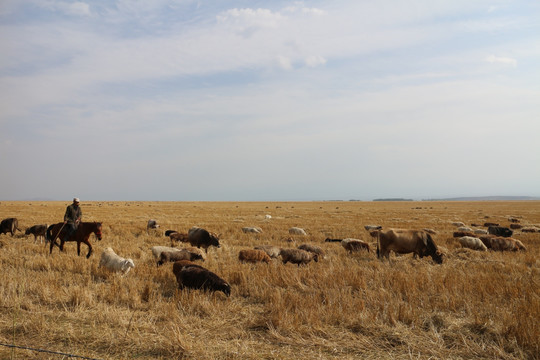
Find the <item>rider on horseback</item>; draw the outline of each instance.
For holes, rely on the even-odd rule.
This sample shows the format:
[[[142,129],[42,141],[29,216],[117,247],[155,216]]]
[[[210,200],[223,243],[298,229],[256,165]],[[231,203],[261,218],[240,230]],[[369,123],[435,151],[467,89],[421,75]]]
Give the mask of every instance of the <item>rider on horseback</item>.
[[[71,205],[67,206],[66,211],[64,217],[65,236],[64,241],[68,241],[76,231],[78,226],[81,221],[82,215],[82,211],[79,205],[79,198],[74,198]]]

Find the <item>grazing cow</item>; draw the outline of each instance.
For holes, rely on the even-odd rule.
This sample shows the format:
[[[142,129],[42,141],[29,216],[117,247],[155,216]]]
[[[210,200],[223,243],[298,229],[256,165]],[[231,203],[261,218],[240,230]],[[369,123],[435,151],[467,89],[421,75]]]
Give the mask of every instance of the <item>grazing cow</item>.
[[[488,233],[493,235],[505,237],[510,237],[513,235],[513,231],[510,229],[506,227],[496,226],[489,226],[488,229]]]
[[[527,233],[535,233],[540,232],[540,229],[533,227],[525,227],[521,229],[522,232]]]
[[[483,235],[488,234],[487,230],[483,229],[475,229],[474,232],[474,234]]]
[[[227,282],[214,273],[202,267],[192,266],[176,266],[177,262],[173,266],[173,272],[176,277],[178,285],[180,289],[188,288],[195,289],[200,289],[213,292],[217,291],[221,291],[228,297],[230,296],[231,288]]]
[[[519,223],[520,221],[519,219],[512,217],[511,216],[508,220],[513,223]]]
[[[167,262],[174,262],[182,260],[187,260],[191,261],[200,260],[204,261],[204,257],[200,254],[192,252],[183,249],[179,251],[165,251],[161,252],[157,265],[158,266],[162,265]]]
[[[255,246],[254,249],[263,251],[271,258],[276,258],[279,256],[281,249],[280,247],[269,245],[257,245],[259,246]]]
[[[47,241],[45,238],[48,225],[46,224],[38,224],[40,225],[35,225],[30,227],[26,229],[25,234],[26,235],[30,235],[30,234],[34,235],[34,243],[36,243],[38,238],[40,239],[40,243],[43,243],[44,238],[45,239],[45,243],[46,245]]]
[[[318,263],[319,256],[318,254],[312,253],[304,250],[298,249],[282,249],[280,253],[282,260],[283,264],[290,262],[299,266],[302,264],[308,264],[312,260]]]
[[[341,244],[345,250],[349,252],[349,254],[352,254],[352,252],[357,252],[361,250],[367,250],[367,252],[370,252],[370,249],[369,244],[361,240],[357,239],[349,238],[347,238],[343,240],[342,239]]]
[[[461,226],[463,227],[458,227],[457,231],[460,232],[469,232],[469,233],[473,232],[473,228],[472,230],[471,228],[466,226]]]
[[[243,250],[240,250],[239,255],[239,261],[244,262],[248,262],[252,263],[263,262],[270,263],[271,259],[265,251],[256,249],[247,249]]]
[[[292,227],[289,229],[289,233],[293,235],[307,235],[306,231],[304,229],[296,227]]]
[[[509,225],[510,229],[513,229],[514,230],[523,228],[524,227],[520,224],[516,223],[512,223]]]
[[[254,233],[258,234],[262,233],[262,229],[259,227],[243,227],[242,230],[245,233]]]
[[[478,238],[474,237],[464,236],[465,237],[460,237],[458,240],[462,246],[463,247],[469,248],[473,250],[486,251],[487,251],[487,248],[485,244]]]
[[[17,218],[7,218],[3,220],[2,220],[0,224],[0,234],[6,234],[9,232],[13,237],[16,230],[20,230],[18,227],[18,222]]]
[[[213,246],[220,248],[219,238],[217,234],[209,232],[202,228],[196,227],[192,227],[188,233],[188,242],[193,246],[200,248],[204,248],[207,254],[208,247]]]
[[[134,263],[132,259],[126,259],[117,255],[112,248],[108,247],[102,253],[98,268],[102,266],[112,271],[117,272],[122,272],[124,276],[133,268],[135,267]]]
[[[147,233],[148,233],[150,229],[158,229],[159,227],[159,225],[155,219],[149,219],[147,223]]]
[[[325,256],[325,254],[321,247],[311,244],[302,244],[298,246],[298,249],[304,250],[313,253],[318,254],[320,258],[324,258]]]
[[[431,256],[434,261],[439,264],[442,264],[442,255],[438,250],[430,234],[423,231],[402,229],[390,229],[385,231],[381,230],[369,232],[372,237],[378,238],[377,247],[377,254],[378,258],[385,257],[389,259],[390,250],[398,254],[414,253],[415,257],[417,255],[421,257],[427,256]]]
[[[364,227],[366,231],[379,230],[383,229],[382,228],[382,226],[378,225],[365,225]]]
[[[325,242],[340,242],[344,239],[331,238],[327,238],[326,237]]]
[[[485,227],[496,226],[500,226],[500,224],[499,223],[486,222],[483,226]]]
[[[520,251],[518,250],[527,251],[523,244],[519,240],[508,237],[492,237],[490,239],[491,245],[491,249],[495,251]]]

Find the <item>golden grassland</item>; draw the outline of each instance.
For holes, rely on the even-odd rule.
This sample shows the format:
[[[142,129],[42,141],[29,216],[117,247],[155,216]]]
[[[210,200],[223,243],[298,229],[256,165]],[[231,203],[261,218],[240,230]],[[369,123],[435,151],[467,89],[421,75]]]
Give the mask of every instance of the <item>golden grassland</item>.
[[[75,243],[67,243],[63,254],[55,247],[51,256],[48,248],[20,232],[14,237],[0,234],[0,342],[102,359],[427,359],[540,359],[540,341],[540,233],[516,233],[514,237],[523,242],[529,251],[516,253],[479,252],[461,248],[452,235],[452,221],[461,221],[468,225],[488,221],[508,225],[510,216],[519,218],[523,224],[540,224],[540,202],[529,201],[509,202],[111,202],[82,202],[84,221],[103,221],[103,241],[90,237],[95,253],[86,260],[87,246],[81,245],[81,256],[77,256]],[[171,245],[164,233],[168,228],[184,232],[196,225],[220,234],[222,248],[209,248],[207,261],[203,265],[229,282],[232,288],[231,295],[177,289],[171,263],[158,268],[150,250],[153,245]],[[429,258],[413,259],[411,255],[391,256],[391,263],[376,259],[374,242],[362,226],[369,224],[414,229],[430,228],[436,230],[435,241],[446,254],[443,265],[437,265]],[[300,267],[275,260],[269,264],[241,264],[237,257],[239,251],[262,243],[294,248],[302,243],[311,243],[321,246],[328,254],[321,261]],[[61,222],[67,202],[4,202],[0,203],[0,218],[17,217],[21,229],[37,224]],[[122,276],[98,267],[101,251],[110,246],[121,256],[133,259],[136,266],[128,275]],[[347,254],[339,243],[324,243],[326,237],[339,238],[351,237],[370,241],[372,253]],[[60,359],[59,355],[0,346],[0,359]],[[162,228],[147,234],[146,223],[149,218],[157,219]],[[290,236],[287,230],[293,226],[303,227],[309,236]],[[240,229],[245,226],[257,226],[263,228],[263,234],[244,234]]]

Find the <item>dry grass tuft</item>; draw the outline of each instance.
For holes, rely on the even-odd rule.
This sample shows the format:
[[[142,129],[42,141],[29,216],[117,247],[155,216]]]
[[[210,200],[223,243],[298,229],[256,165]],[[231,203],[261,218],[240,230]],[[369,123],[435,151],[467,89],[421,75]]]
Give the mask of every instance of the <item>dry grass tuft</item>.
[[[463,248],[452,236],[455,220],[469,224],[491,221],[507,225],[510,217],[519,218],[522,224],[540,224],[540,204],[536,202],[491,202],[367,203],[361,202],[241,203],[123,202],[91,202],[82,204],[85,221],[103,221],[103,241],[92,238],[95,253],[89,260],[76,256],[76,244],[67,243],[63,254],[56,247],[50,256],[48,248],[19,233],[14,237],[0,234],[0,342],[64,352],[83,356],[108,359],[267,359],[281,358],[366,359],[442,358],[449,359],[540,359],[540,285],[539,234],[517,232],[515,236],[526,245],[528,252],[481,252]],[[201,264],[231,283],[232,296],[193,290],[179,290],[170,264],[158,268],[149,248],[155,245],[170,246],[170,240],[162,234],[167,228],[185,232],[195,224],[221,235],[222,248],[209,248],[207,261]],[[379,261],[375,255],[376,243],[362,227],[369,224],[418,229],[429,228],[436,231],[435,240],[445,255],[444,264],[436,265],[428,258],[413,260],[411,255],[391,256],[391,261]],[[325,258],[301,267],[275,260],[268,264],[243,264],[238,261],[239,250],[265,244],[291,248],[303,243],[317,244],[326,253]],[[66,204],[58,202],[1,202],[0,218],[17,217],[22,228],[41,223],[53,223],[62,218]],[[101,251],[108,246],[135,262],[135,267],[126,277],[98,267]],[[347,254],[340,244],[323,242],[327,238],[358,238],[370,243],[372,251]],[[25,350],[0,347],[0,358],[27,359],[54,357]],[[157,219],[162,228],[146,232],[146,221],[151,218]],[[305,228],[307,236],[291,236],[287,230],[294,226]],[[261,234],[246,234],[240,229],[245,226],[256,226],[263,230]],[[82,244],[81,254],[88,250]]]

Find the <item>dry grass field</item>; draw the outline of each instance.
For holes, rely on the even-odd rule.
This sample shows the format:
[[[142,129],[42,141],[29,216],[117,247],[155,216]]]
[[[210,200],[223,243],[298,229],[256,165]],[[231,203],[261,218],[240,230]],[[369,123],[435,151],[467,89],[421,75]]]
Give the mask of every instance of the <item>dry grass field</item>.
[[[540,225],[540,202],[271,202],[267,203],[159,202],[81,202],[85,221],[103,221],[103,241],[90,237],[95,253],[86,260],[87,246],[81,245],[81,256],[76,256],[76,243],[66,243],[64,254],[34,242],[33,236],[24,236],[24,230],[33,224],[61,222],[68,202],[0,202],[0,218],[17,217],[22,231],[13,236],[0,234],[0,342],[100,359],[478,359],[540,359],[540,233],[514,233],[527,247],[527,252],[480,252],[462,248],[453,237],[453,220],[467,224],[493,222],[508,226],[510,217],[518,218],[522,224]],[[221,248],[211,247],[203,265],[229,282],[232,289],[231,296],[192,290],[178,290],[171,263],[157,267],[150,250],[153,245],[171,245],[163,231],[171,229],[183,232],[196,225],[220,234]],[[430,228],[436,231],[435,242],[446,254],[443,265],[437,265],[429,258],[413,259],[411,255],[391,256],[391,262],[377,260],[375,252],[375,242],[362,227],[369,224],[414,229]],[[324,259],[301,267],[275,260],[269,264],[243,264],[238,261],[238,251],[262,244],[295,247],[303,243],[320,245],[327,253]],[[121,256],[134,259],[135,268],[124,277],[98,267],[101,251],[110,246]],[[66,356],[2,346],[0,350],[0,359],[62,359]],[[370,242],[372,251],[347,254],[339,243],[324,243],[326,237],[337,238],[354,237]],[[159,231],[146,232],[146,221],[155,218],[161,226]],[[307,236],[289,236],[288,229],[294,226],[305,228]],[[246,234],[240,229],[245,226],[262,227],[263,234]]]

